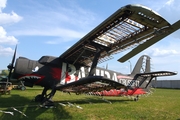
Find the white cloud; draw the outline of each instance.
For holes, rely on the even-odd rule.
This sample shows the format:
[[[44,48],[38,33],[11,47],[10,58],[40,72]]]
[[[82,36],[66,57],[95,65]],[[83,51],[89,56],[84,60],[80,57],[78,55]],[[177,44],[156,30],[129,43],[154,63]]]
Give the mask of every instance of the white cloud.
[[[95,22],[96,14],[88,10],[84,9],[83,9],[77,5],[73,2],[68,2],[67,0],[68,6],[67,8],[66,5],[62,5],[62,3],[57,1],[56,5],[52,4],[48,5],[41,4],[38,2],[33,2],[33,8],[29,7],[27,7],[26,11],[27,13],[23,15],[23,21],[20,22],[14,25],[13,28],[9,29],[8,33],[17,36],[48,36],[59,37],[61,38],[61,42],[57,40],[49,40],[45,43],[52,44],[58,44],[64,42],[66,42],[72,40],[80,39],[81,38],[96,26],[101,21],[97,20]],[[36,10],[36,8],[40,9],[42,10]],[[27,12],[29,11],[31,11],[32,12]],[[23,8],[18,8],[21,9]]]
[[[2,12],[2,8],[3,10],[6,6],[6,4],[7,0],[0,0],[0,12]]]
[[[9,24],[18,22],[23,19],[22,18],[22,17],[18,15],[14,12],[12,10],[11,14],[4,13],[0,13],[0,25]]]
[[[6,31],[2,28],[4,27],[0,26],[0,44],[14,45],[15,45],[19,42],[18,41],[14,36],[7,36]]]
[[[175,0],[170,0],[166,2],[167,5],[171,5],[174,1]]]
[[[18,22],[23,19],[22,18],[22,17],[18,15],[14,12],[9,13],[11,14],[7,13],[3,13],[3,10],[6,6],[7,0],[1,0],[0,3],[0,26],[1,24],[0,29],[0,45],[1,43],[0,50],[0,56],[6,56],[13,55],[11,54],[15,51],[11,48],[7,46],[11,45],[15,45],[19,42],[18,41],[14,36],[7,34],[6,30],[1,26],[4,25],[5,25]],[[3,47],[6,46],[8,47]],[[3,45],[5,46],[2,46]]]
[[[178,55],[179,54],[180,56],[180,52],[176,51],[178,50],[172,49],[165,49],[153,48],[150,54],[151,56],[156,57],[164,57],[165,55],[165,57],[174,55]]]
[[[180,45],[180,40],[179,38],[175,38],[172,36],[168,36],[167,38],[163,39],[158,43],[155,44],[148,49],[143,52],[146,52],[144,53],[153,57],[169,57],[176,56],[176,57],[180,56],[180,50],[179,43]]]
[[[14,12],[13,11],[9,14],[7,13],[3,13],[3,10],[6,6],[7,0],[0,0],[0,25],[9,24],[18,22],[23,19],[22,18],[22,17],[18,15]]]
[[[23,35],[30,36],[54,36],[66,38],[66,37],[71,38],[78,38],[82,37],[85,33],[81,32],[79,32],[75,30],[64,28],[52,28],[42,29],[38,28],[40,29],[27,29],[23,31],[19,30],[12,32],[11,33],[16,35],[19,36]]]
[[[0,56],[9,56],[13,55],[14,51],[12,48],[8,47],[4,48],[3,46],[0,46]]]
[[[180,4],[179,0],[168,0],[165,4],[161,6],[161,7],[158,11],[164,18],[172,24],[173,23],[180,19],[180,13],[179,15],[180,8]]]

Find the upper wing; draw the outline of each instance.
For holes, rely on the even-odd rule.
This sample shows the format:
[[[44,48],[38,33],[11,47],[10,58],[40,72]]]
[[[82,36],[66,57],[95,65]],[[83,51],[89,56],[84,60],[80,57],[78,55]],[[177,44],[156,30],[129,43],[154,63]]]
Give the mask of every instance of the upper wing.
[[[90,76],[82,78],[77,81],[69,83],[65,85],[56,86],[56,89],[59,90],[69,92],[83,93],[97,91],[107,90],[114,89],[119,89],[126,86],[124,86],[124,85],[115,81],[109,79],[102,76]]]
[[[171,24],[169,23],[163,18],[158,14],[152,10],[146,7],[139,5],[128,5],[123,7],[118,10],[103,22],[90,32],[86,35],[70,48],[61,55],[60,58],[67,62],[71,63],[72,64],[77,64],[85,66],[89,66],[92,62],[92,60],[96,51],[96,48],[101,48],[102,50],[101,54],[100,55],[99,62],[104,62],[102,61],[107,60],[112,57],[110,55],[121,52],[129,48],[133,48],[144,43],[148,42],[152,43],[151,45],[155,43],[153,39],[155,37],[154,33],[157,31],[164,29],[166,33],[166,29],[171,28]],[[136,54],[138,53],[132,53],[131,57]],[[144,46],[145,49],[149,46]],[[161,38],[157,39],[160,40]],[[141,50],[137,51],[140,52]],[[123,61],[125,61],[124,58]]]

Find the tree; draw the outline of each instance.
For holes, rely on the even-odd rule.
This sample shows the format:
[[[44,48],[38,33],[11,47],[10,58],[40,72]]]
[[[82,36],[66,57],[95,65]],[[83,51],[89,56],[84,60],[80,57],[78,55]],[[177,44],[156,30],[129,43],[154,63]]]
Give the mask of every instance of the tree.
[[[8,70],[1,70],[0,75],[1,76],[8,76],[9,72]]]

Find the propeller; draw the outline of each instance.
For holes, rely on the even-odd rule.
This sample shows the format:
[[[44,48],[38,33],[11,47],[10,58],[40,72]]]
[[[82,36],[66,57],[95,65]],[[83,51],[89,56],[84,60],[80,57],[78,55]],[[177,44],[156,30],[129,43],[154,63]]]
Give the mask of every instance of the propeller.
[[[12,60],[12,61],[7,67],[9,71],[9,73],[7,79],[5,90],[6,93],[8,83],[11,77],[12,71],[14,67],[14,64],[16,56],[17,45],[16,45],[14,53]]]
[[[13,67],[16,56],[17,45],[16,45],[13,57],[12,62],[6,67],[10,70],[9,71],[8,79],[9,81],[12,73],[12,71],[14,67],[14,65]]]

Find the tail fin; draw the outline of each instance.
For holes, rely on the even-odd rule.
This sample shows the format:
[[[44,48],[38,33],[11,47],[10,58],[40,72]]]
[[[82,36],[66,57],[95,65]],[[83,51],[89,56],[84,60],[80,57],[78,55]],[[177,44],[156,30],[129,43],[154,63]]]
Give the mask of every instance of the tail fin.
[[[132,75],[134,76],[135,75],[139,73],[146,73],[150,72],[150,57],[146,55],[144,55],[140,57],[137,62],[131,74]]]
[[[136,91],[140,89],[144,91],[149,92],[151,87],[151,83],[153,79],[154,78],[162,76],[168,76],[175,75],[178,73],[167,71],[163,71],[151,72],[150,69],[150,57],[146,55],[144,55],[140,57],[135,66],[131,74],[133,76],[134,76],[133,80],[129,83],[128,87],[134,90],[131,93],[131,95],[135,94]]]

